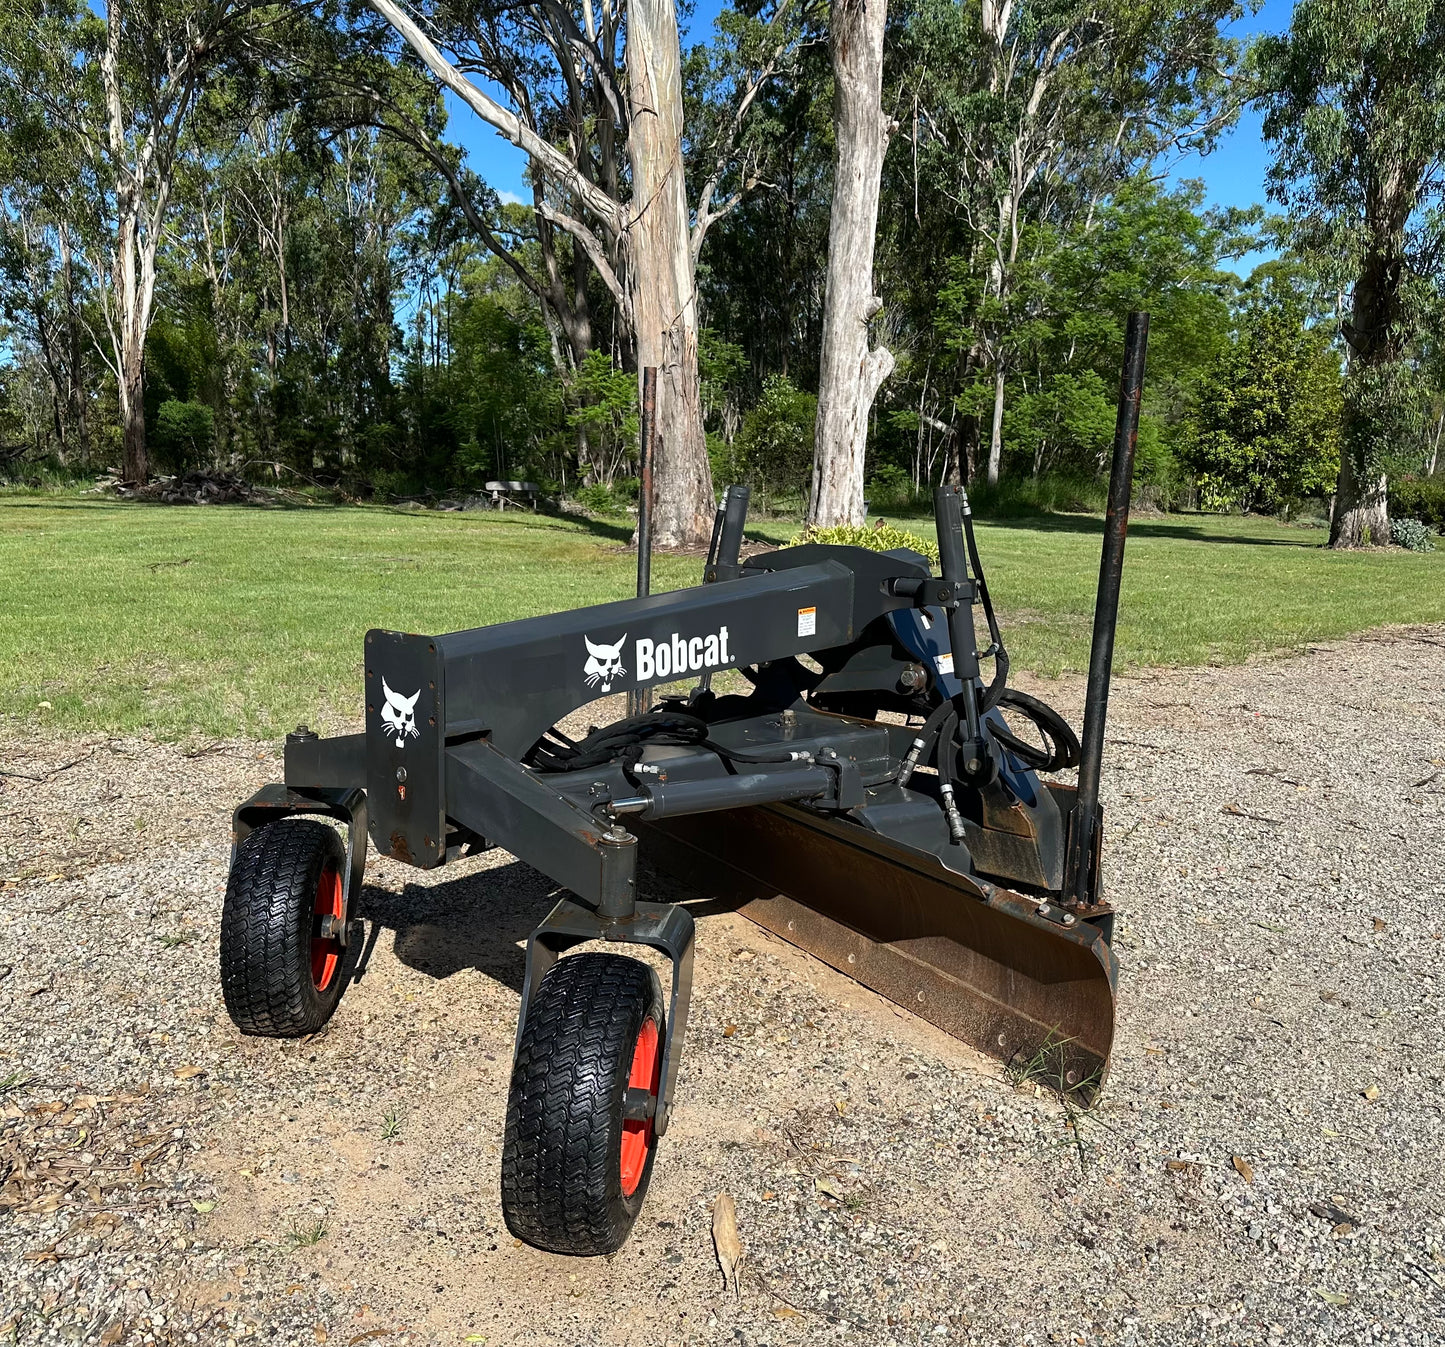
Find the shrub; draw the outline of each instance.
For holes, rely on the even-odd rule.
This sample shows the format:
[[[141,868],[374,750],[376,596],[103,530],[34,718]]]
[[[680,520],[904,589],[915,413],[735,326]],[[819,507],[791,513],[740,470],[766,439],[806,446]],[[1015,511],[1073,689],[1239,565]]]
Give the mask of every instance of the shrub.
[[[1435,550],[1434,530],[1419,520],[1411,518],[1391,519],[1390,528],[1391,542],[1395,545],[1416,552],[1431,552]]]
[[[575,501],[588,511],[596,513],[613,514],[621,512],[624,508],[618,501],[612,488],[599,482],[576,489],[574,496]]]
[[[214,415],[210,407],[197,402],[170,399],[161,404],[151,445],[157,464],[178,473],[202,466],[209,461],[214,438]]]
[[[1003,478],[996,487],[990,487],[983,481],[977,481],[969,489],[970,502],[975,514],[982,517],[1004,518],[1023,517],[1054,513],[1103,513],[1107,503],[1107,482],[1090,477],[1058,473],[1039,477]]]
[[[885,464],[877,469],[865,486],[865,495],[869,510],[875,513],[913,508],[927,492],[915,493],[909,473],[897,464]]]
[[[765,498],[807,491],[813,460],[813,443],[817,404],[816,396],[798,389],[785,375],[770,375],[765,381],[759,402],[747,414],[733,448],[738,462],[753,487]]]
[[[881,552],[905,548],[921,553],[936,567],[939,563],[939,552],[937,542],[880,520],[876,525],[846,525],[805,530],[798,541],[826,544],[855,546]]]
[[[1390,515],[1412,520],[1418,520],[1439,530],[1445,530],[1445,474],[1423,478],[1406,477],[1390,481],[1388,491],[1388,508]]]

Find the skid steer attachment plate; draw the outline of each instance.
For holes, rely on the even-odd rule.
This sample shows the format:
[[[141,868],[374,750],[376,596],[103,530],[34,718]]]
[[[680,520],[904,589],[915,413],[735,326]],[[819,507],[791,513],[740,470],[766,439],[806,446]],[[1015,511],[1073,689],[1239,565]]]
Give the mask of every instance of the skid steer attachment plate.
[[[961,1040],[1083,1103],[1091,1102],[1104,1082],[1113,1038],[1117,963],[1100,929],[1058,907],[945,869],[935,858],[847,822],[787,805],[771,805],[645,825],[650,857],[701,892],[734,904],[751,920]]]

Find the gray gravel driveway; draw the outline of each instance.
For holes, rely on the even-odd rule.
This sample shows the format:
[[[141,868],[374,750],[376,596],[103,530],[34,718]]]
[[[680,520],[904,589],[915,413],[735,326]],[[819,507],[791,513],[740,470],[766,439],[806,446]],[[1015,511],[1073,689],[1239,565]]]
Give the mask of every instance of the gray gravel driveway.
[[[431,875],[376,864],[364,900],[378,937],[369,969],[323,1035],[290,1044],[242,1040],[225,1018],[215,978],[215,948],[231,804],[279,769],[265,746],[26,739],[13,727],[1,745],[0,966],[0,1344],[631,1343],[1445,1343],[1445,1020],[1445,628],[1394,631],[1230,668],[1149,672],[1117,683],[1106,776],[1108,886],[1121,909],[1119,1030],[1111,1077],[1098,1108],[1082,1116],[734,915],[703,921],[681,1102],[634,1237],[612,1260],[567,1261],[515,1244],[501,1223],[497,1172],[524,934],[550,904],[548,880],[500,853]],[[738,1294],[723,1289],[710,1238],[711,1205],[721,1191],[735,1197],[745,1255]],[[1076,714],[1077,683],[1041,689]]]

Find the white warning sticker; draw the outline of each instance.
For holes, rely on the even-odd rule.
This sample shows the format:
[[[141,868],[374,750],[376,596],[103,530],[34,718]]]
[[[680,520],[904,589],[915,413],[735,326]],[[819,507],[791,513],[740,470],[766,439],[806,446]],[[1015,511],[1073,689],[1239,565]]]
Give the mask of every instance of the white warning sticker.
[[[953,658],[951,651],[937,655],[934,660],[938,675],[952,675],[954,671]]]
[[[817,612],[816,607],[807,607],[798,609],[797,618],[797,635],[802,638],[816,635],[817,625]]]

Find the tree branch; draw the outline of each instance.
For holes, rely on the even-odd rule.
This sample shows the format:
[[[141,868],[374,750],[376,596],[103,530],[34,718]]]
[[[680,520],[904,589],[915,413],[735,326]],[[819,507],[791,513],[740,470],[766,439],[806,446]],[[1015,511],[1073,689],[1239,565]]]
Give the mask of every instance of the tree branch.
[[[622,209],[618,203],[585,177],[565,156],[512,113],[485,94],[459,72],[415,22],[392,0],[366,0],[367,4],[389,23],[413,49],[440,82],[466,103],[471,110],[521,148],[544,169],[579,197],[584,206],[616,233],[622,229]]]

